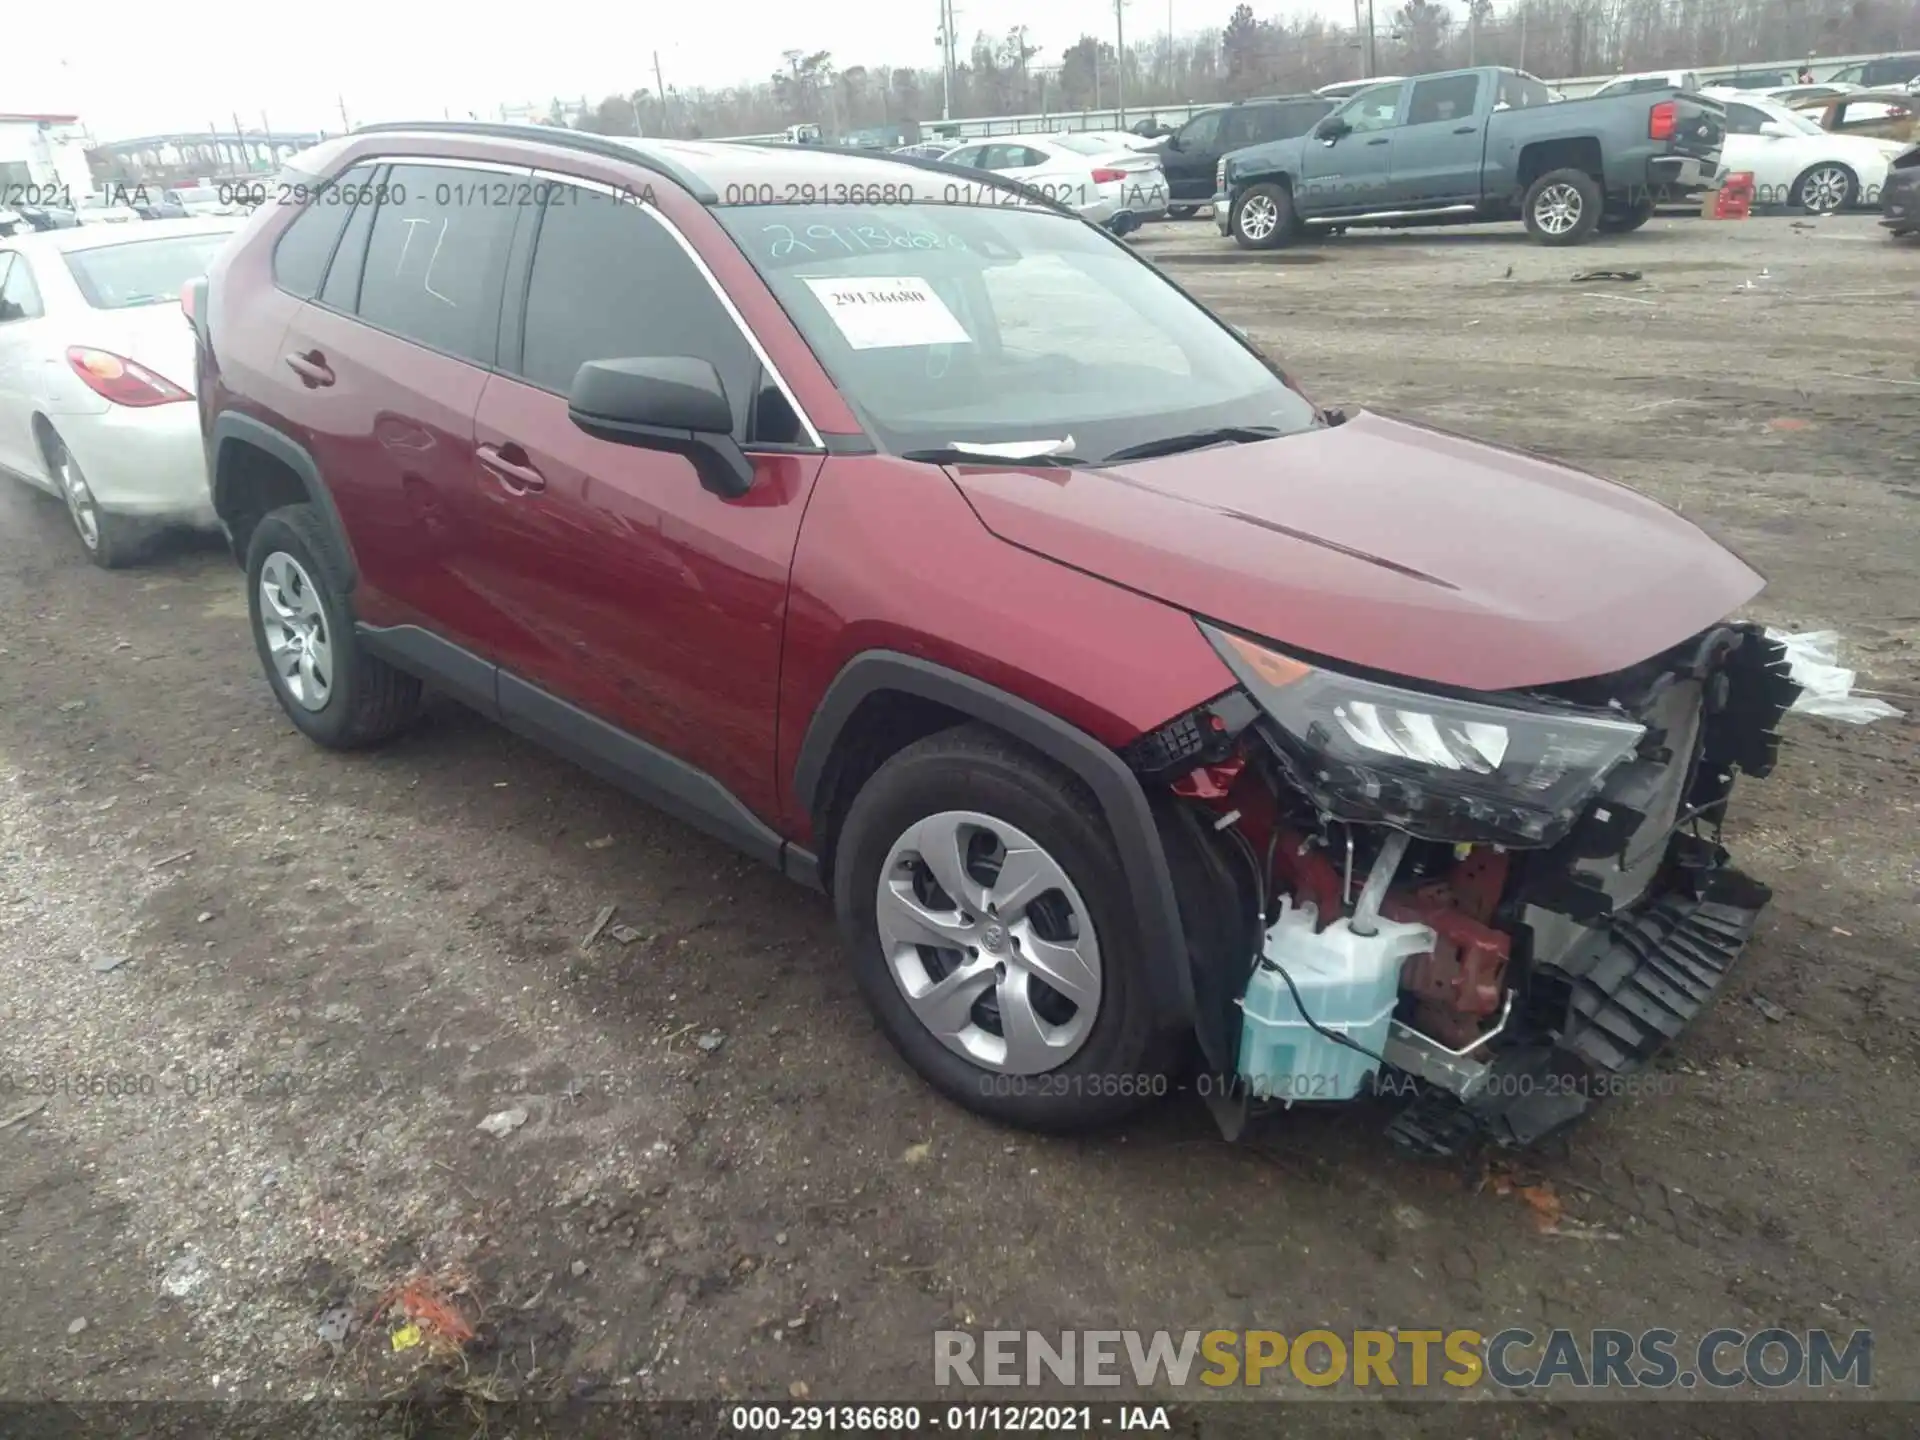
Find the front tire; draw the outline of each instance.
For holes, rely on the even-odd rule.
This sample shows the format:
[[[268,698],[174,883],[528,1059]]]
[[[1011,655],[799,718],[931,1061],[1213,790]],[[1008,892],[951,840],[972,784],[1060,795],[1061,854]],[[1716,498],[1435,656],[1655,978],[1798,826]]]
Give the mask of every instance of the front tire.
[[[858,793],[841,828],[834,867],[835,904],[853,959],[856,980],[888,1038],[911,1067],[950,1100],[993,1119],[1042,1131],[1080,1130],[1111,1123],[1168,1091],[1180,1050],[1152,1011],[1129,890],[1111,835],[1091,798],[1072,775],[984,726],[967,725],[919,741],[890,758]]]
[[[1297,236],[1298,224],[1290,192],[1286,186],[1271,181],[1252,185],[1233,202],[1229,228],[1237,243],[1244,248],[1259,250],[1279,248],[1290,244]]]
[[[1849,168],[1835,162],[1822,162],[1811,167],[1796,180],[1790,192],[1790,203],[1810,214],[1824,215],[1842,212],[1852,205],[1858,193],[1858,179]]]
[[[364,651],[359,642],[347,598],[344,557],[316,506],[303,504],[274,509],[257,524],[249,542],[247,565],[250,618],[257,651],[279,702],[296,727],[317,743],[333,749],[354,749],[378,744],[404,729],[418,713],[422,692],[421,682]]]
[[[1601,217],[1603,198],[1599,183],[1589,173],[1573,168],[1563,168],[1548,172],[1537,178],[1527,190],[1523,203],[1523,218],[1527,231],[1540,243],[1553,246],[1567,246],[1583,243],[1593,235]]]
[[[1192,205],[1170,205],[1168,212],[1170,218],[1176,220],[1185,220],[1193,218],[1199,207]]]

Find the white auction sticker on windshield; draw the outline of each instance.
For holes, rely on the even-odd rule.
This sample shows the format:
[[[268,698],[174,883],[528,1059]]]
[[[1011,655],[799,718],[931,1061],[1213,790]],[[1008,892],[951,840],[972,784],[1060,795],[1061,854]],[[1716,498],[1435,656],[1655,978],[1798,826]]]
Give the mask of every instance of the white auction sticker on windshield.
[[[865,349],[971,343],[969,334],[927,281],[919,277],[873,276],[824,279],[806,277],[805,281],[853,349]]]

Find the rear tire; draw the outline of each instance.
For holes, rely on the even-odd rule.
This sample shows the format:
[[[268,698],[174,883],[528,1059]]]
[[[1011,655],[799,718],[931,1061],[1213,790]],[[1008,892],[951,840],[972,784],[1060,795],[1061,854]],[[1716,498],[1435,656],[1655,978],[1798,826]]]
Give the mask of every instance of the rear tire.
[[[1604,200],[1599,183],[1589,173],[1573,168],[1561,168],[1543,174],[1528,188],[1523,203],[1523,218],[1527,231],[1540,243],[1553,246],[1567,246],[1583,243],[1591,237],[1600,220]]]
[[[1859,193],[1858,179],[1849,168],[1836,162],[1820,162],[1801,174],[1796,180],[1790,192],[1790,204],[1810,214],[1823,215],[1840,213],[1851,207]]]
[[[1196,214],[1199,207],[1194,205],[1173,205],[1169,207],[1168,214],[1171,219],[1178,220],[1185,220],[1190,219]]]
[[[403,730],[419,713],[422,682],[366,652],[360,645],[347,597],[344,556],[319,510],[309,503],[274,509],[255,526],[248,548],[247,567],[250,618],[257,651],[277,698],[294,725],[315,742],[334,750],[374,746]]]
[[[1043,1131],[1081,1130],[1114,1122],[1169,1091],[1182,1046],[1153,1013],[1131,894],[1106,822],[1076,777],[985,726],[966,725],[920,740],[891,757],[854,797],[835,847],[834,899],[858,984],[894,1048],[931,1086],[965,1108],[1007,1123]]]
[[[1233,202],[1229,228],[1237,243],[1244,248],[1262,250],[1285,247],[1297,237],[1299,226],[1288,187],[1274,182],[1263,182],[1251,186]]]
[[[42,438],[49,473],[66,507],[69,520],[87,558],[98,567],[109,570],[123,568],[137,561],[145,548],[146,532],[136,521],[100,509],[77,462],[58,435],[48,427]]]
[[[1643,227],[1653,216],[1656,210],[1652,200],[1646,200],[1635,205],[1632,209],[1603,212],[1597,226],[1599,233],[1614,234],[1629,233]]]

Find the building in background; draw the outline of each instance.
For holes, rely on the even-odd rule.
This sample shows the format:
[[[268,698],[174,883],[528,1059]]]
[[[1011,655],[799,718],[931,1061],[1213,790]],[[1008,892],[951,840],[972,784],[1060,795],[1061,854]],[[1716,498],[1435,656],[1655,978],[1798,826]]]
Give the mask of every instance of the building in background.
[[[0,195],[10,203],[21,203],[37,189],[64,191],[74,202],[93,191],[93,183],[86,158],[87,136],[76,115],[51,113],[0,113]]]

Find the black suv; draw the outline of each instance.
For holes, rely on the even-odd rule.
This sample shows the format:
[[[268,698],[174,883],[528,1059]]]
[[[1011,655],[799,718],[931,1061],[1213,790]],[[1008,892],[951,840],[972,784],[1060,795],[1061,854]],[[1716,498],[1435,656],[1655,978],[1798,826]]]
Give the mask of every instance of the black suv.
[[[1898,88],[1907,86],[1920,79],[1920,52],[1880,56],[1870,61],[1847,66],[1827,78],[1832,81],[1856,83],[1865,89]]]
[[[1298,95],[1248,100],[1198,114],[1168,137],[1160,153],[1170,192],[1170,215],[1179,219],[1191,217],[1199,207],[1214,200],[1217,163],[1229,151],[1304,134],[1335,107],[1335,101],[1316,95]]]

